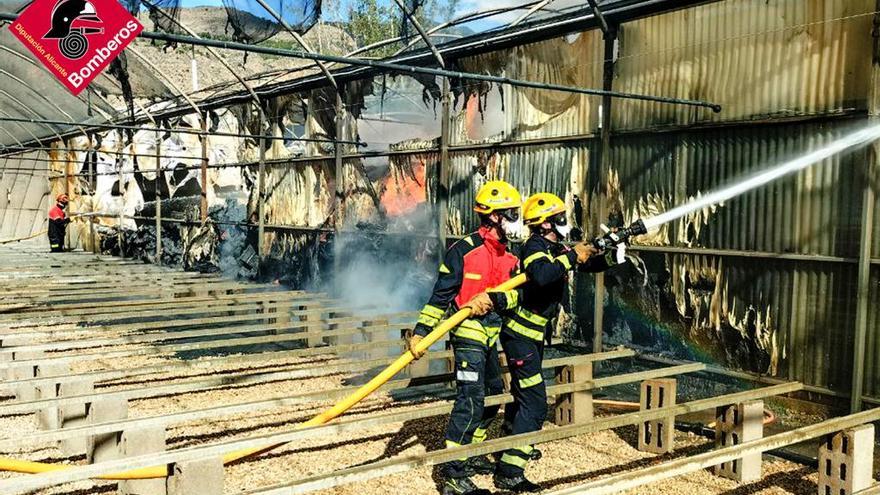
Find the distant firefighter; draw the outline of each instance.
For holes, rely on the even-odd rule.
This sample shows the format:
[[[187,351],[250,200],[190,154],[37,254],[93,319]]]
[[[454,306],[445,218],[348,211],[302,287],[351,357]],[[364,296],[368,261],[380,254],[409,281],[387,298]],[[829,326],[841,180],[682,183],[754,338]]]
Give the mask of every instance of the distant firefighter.
[[[65,212],[69,201],[67,194],[59,194],[56,199],[56,203],[49,211],[48,217],[49,221],[48,231],[48,235],[50,246],[52,252],[63,252],[67,225],[71,221]]]

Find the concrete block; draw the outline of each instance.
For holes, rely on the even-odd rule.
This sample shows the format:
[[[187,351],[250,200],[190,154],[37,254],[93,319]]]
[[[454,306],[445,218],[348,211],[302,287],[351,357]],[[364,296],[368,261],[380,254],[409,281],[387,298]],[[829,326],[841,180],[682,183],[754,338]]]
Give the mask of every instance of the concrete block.
[[[94,463],[111,460],[116,460],[122,457],[120,446],[122,432],[115,432],[106,434],[94,435],[91,439],[87,454],[88,463]],[[92,423],[100,423],[127,418],[128,407],[127,400],[121,399],[101,399],[87,405],[87,413],[88,421]]]
[[[87,404],[81,404],[79,405],[70,405],[59,408],[59,420],[61,428],[68,428],[81,426],[89,422]],[[59,384],[58,396],[72,396],[89,394],[94,392],[94,382],[91,380],[82,380],[74,382]],[[60,442],[59,447],[65,455],[71,456],[83,454],[87,454],[90,446],[90,438],[86,437],[81,438],[65,439]]]
[[[45,430],[51,430],[60,428],[61,424],[60,419],[60,412],[58,407],[47,407],[37,412],[36,416],[39,428]],[[69,366],[65,364],[46,364],[35,367],[35,377],[50,377],[65,376],[70,373]],[[37,399],[48,399],[57,398],[60,393],[60,385],[56,382],[48,382],[35,387],[35,391]]]
[[[674,433],[675,415],[658,420],[644,421],[639,424],[638,439],[638,450],[651,453],[662,454],[672,452],[674,445]],[[676,380],[670,378],[646,380],[641,383],[640,398],[640,410],[645,411],[674,406],[676,402]]]
[[[33,378],[37,376],[37,366],[25,364],[18,366],[10,366],[6,371],[6,377],[7,381],[15,381]],[[28,385],[22,385],[15,388],[15,396],[18,401],[32,401],[39,398],[39,393],[35,386]],[[44,351],[23,351],[19,352],[13,352],[10,357],[13,362],[16,361],[36,359],[45,356]]]
[[[819,448],[819,472],[818,495],[850,495],[858,491],[868,488],[874,482],[872,477],[874,446],[874,425],[866,424],[828,436]]]
[[[716,419],[715,434],[717,447],[725,447],[763,438],[763,401],[757,400],[729,406],[721,407],[716,410]],[[762,468],[762,455],[758,453],[715,466],[714,470],[716,475],[731,479],[740,482],[751,482],[761,478]]]
[[[300,321],[305,322],[305,331],[311,333],[320,332],[323,327],[320,314],[308,314],[300,316]],[[306,346],[310,348],[323,345],[323,340],[321,337],[311,336],[307,338]],[[301,305],[294,308],[298,311],[306,311],[312,309],[318,309],[308,305]]]
[[[164,426],[123,431],[120,437],[119,447],[122,457],[129,457],[165,451],[166,432]],[[117,490],[120,495],[167,495],[167,482],[165,478],[160,479],[140,480],[133,480],[119,481]]]
[[[593,419],[593,411],[592,392],[588,390],[558,395],[556,399],[555,414],[555,424],[561,426],[586,422]],[[582,382],[592,380],[592,363],[577,365],[572,365],[556,368],[556,380],[557,384]]]
[[[370,347],[364,354],[364,359],[369,360],[380,359],[388,357],[388,340],[384,337],[385,333],[381,332],[371,332],[367,330],[367,327],[381,326],[390,324],[388,320],[383,318],[364,320],[361,329],[363,338],[365,342],[375,343],[375,345]]]
[[[221,457],[173,464],[170,471],[172,475],[167,478],[167,495],[222,495],[224,486],[224,469]]]

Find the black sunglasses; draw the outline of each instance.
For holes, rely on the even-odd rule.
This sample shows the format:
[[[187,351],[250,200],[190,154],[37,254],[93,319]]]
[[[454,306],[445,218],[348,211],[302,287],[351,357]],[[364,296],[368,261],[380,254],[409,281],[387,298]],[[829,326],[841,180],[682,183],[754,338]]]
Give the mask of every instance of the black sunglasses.
[[[511,222],[515,222],[520,218],[520,213],[518,208],[512,208],[508,209],[498,210],[499,215],[500,215],[507,220]]]

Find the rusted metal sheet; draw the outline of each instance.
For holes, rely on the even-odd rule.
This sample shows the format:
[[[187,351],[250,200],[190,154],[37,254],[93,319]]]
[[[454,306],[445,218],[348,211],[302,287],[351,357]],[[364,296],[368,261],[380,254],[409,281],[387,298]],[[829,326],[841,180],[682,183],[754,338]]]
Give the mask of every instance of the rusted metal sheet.
[[[818,114],[865,108],[871,58],[872,0],[726,0],[624,23],[620,31],[621,46],[614,84],[615,90],[711,101],[723,105],[722,113],[622,99],[614,113],[614,129],[632,129],[668,125],[753,119],[781,115]]]

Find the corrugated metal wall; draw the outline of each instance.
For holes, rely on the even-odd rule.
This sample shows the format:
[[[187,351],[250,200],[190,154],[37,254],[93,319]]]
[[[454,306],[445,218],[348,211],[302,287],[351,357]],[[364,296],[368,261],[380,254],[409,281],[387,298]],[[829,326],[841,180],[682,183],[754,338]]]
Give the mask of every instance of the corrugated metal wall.
[[[636,129],[659,125],[742,120],[779,115],[819,114],[865,107],[871,56],[870,35],[874,0],[727,0],[622,24],[620,31],[620,52],[614,84],[616,90],[712,101],[724,106],[723,113],[715,114],[709,110],[622,100],[614,111],[614,129]]]
[[[718,207],[696,213],[648,238],[649,244],[743,251],[731,256],[680,255],[668,256],[664,268],[674,279],[668,287],[691,343],[703,346],[726,366],[805,381],[812,385],[843,390],[849,385],[855,305],[855,261],[821,261],[774,259],[772,254],[798,253],[853,258],[856,254],[861,206],[859,173],[867,154],[864,150],[833,158],[799,173],[738,197]],[[628,222],[713,190],[732,181],[832,141],[849,131],[856,122],[843,121],[679,132],[645,136],[617,137],[613,142],[613,176],[620,178],[610,190]],[[724,328],[738,333],[765,357],[759,360],[724,336]],[[624,300],[642,296],[640,292],[619,292]],[[748,252],[769,253],[750,256]]]
[[[590,157],[595,149],[595,140],[573,144],[519,147],[490,150],[464,151],[451,153],[450,188],[448,230],[450,235],[463,235],[476,229],[478,220],[472,211],[476,191],[485,180],[505,180],[516,186],[524,197],[542,191],[551,192],[565,198],[570,205],[574,204],[575,196],[580,196],[582,192]]]

